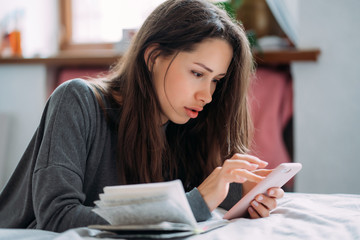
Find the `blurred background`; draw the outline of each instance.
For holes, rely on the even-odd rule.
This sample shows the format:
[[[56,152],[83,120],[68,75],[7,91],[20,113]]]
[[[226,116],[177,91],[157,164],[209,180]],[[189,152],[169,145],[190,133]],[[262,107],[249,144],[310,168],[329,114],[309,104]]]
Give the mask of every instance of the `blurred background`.
[[[360,147],[360,76],[358,59],[360,52],[359,40],[360,2],[356,0],[329,1],[315,0],[231,0],[211,2],[225,8],[229,13],[243,23],[252,45],[257,68],[250,94],[254,123],[256,128],[253,149],[254,154],[269,162],[271,168],[282,162],[301,162],[304,168],[287,188],[291,191],[314,193],[349,193],[360,194],[360,159],[358,155]],[[95,76],[100,73],[108,71],[111,65],[123,54],[136,31],[148,15],[162,0],[0,0],[0,190],[10,177],[38,126],[45,103],[52,91],[61,83],[75,77]]]

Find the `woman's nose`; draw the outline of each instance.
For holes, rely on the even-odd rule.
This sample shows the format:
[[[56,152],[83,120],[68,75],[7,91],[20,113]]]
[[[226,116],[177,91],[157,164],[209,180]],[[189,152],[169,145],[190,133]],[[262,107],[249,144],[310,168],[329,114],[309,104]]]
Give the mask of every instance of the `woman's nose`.
[[[196,96],[197,100],[203,101],[204,105],[210,103],[212,101],[212,97],[213,91],[211,85],[212,84],[203,84],[201,88],[197,93]]]

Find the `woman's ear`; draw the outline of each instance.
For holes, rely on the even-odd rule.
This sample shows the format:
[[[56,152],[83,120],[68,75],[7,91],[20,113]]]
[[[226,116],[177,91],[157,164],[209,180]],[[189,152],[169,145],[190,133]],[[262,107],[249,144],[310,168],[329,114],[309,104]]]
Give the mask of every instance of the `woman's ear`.
[[[145,63],[147,66],[149,71],[151,72],[154,64],[158,55],[159,50],[158,49],[159,44],[155,44],[155,43],[147,47],[144,53],[144,59]]]

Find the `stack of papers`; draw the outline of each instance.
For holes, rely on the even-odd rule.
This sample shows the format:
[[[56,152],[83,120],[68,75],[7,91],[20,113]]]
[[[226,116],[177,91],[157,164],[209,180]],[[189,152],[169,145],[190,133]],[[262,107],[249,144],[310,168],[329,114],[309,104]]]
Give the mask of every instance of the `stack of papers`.
[[[182,184],[180,180],[167,182],[113,186],[104,188],[104,193],[99,195],[100,200],[95,202],[97,207],[92,210],[111,224],[109,225],[91,225],[90,228],[107,231],[99,234],[100,237],[110,237],[139,238],[139,237],[158,238],[183,237],[208,231],[216,227],[225,225],[227,221],[222,219],[217,221],[205,222],[206,224],[199,225],[196,221],[186,197]]]

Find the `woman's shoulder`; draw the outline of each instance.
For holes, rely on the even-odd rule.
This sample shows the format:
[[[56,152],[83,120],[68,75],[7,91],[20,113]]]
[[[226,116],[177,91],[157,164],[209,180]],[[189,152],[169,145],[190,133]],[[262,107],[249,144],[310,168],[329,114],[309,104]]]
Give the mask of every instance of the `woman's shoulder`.
[[[63,99],[63,100],[67,99],[69,100],[75,97],[75,98],[86,99],[94,99],[95,97],[93,91],[90,86],[90,85],[87,81],[83,79],[78,78],[76,79],[72,79],[65,82],[59,85],[53,92],[50,97],[50,99]]]
[[[73,92],[91,93],[92,91],[89,84],[86,80],[79,78],[75,78],[77,79],[73,79],[66,81],[58,86],[54,91],[53,94],[55,94],[58,92],[72,91]]]
[[[95,117],[97,115],[101,115],[105,114],[108,118],[108,120],[112,119],[116,120],[119,114],[119,109],[115,106],[110,103],[112,103],[109,99],[105,97],[101,91],[97,91],[93,85],[92,87],[91,82],[79,78],[66,81],[57,87],[51,95],[49,99],[49,108],[52,109],[57,110],[60,108],[64,111],[69,111],[76,115],[86,115],[91,118]]]
[[[48,100],[49,108],[55,110],[60,108],[64,111],[72,111],[75,109],[82,109],[83,111],[89,109],[85,112],[98,112],[99,106],[94,93],[89,84],[86,80],[82,79],[73,79],[65,82],[58,86],[53,92]]]

